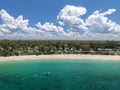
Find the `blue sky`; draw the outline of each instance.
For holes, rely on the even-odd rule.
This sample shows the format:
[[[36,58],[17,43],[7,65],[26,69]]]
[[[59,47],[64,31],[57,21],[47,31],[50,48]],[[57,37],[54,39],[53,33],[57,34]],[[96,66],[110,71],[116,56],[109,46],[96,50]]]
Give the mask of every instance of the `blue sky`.
[[[115,40],[119,40],[120,34],[120,4],[119,6],[120,1],[118,0],[1,0],[0,3],[0,33],[1,39],[52,39],[68,39],[89,40]],[[96,16],[95,18],[93,13],[96,11],[99,11],[99,13],[95,14]],[[105,12],[110,14],[103,15]],[[22,18],[18,18],[21,14]],[[15,25],[16,22],[19,25]],[[68,14],[72,13],[72,15]],[[77,12],[79,13],[74,13]],[[85,13],[80,13],[83,12]]]

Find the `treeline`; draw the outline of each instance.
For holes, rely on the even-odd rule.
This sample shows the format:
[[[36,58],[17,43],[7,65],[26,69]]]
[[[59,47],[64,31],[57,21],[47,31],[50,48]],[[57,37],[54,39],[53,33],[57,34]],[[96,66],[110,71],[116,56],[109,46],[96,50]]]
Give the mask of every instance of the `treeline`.
[[[27,55],[33,55],[50,54],[95,54],[112,55],[120,55],[120,41],[73,41],[67,40],[69,41],[60,40],[56,41],[58,40],[44,41],[39,41],[35,40],[31,41],[27,40],[26,41],[22,40],[1,40],[0,43],[0,56],[10,56]]]

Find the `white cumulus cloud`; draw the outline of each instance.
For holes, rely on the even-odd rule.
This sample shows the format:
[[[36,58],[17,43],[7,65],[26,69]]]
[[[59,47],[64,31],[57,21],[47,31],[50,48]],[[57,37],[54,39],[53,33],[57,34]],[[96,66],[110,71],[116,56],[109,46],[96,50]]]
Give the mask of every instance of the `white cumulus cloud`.
[[[88,17],[86,21],[86,25],[90,31],[90,32],[95,33],[100,33],[104,34],[109,33],[119,33],[120,31],[120,25],[119,25],[112,21],[107,17],[105,16],[111,14],[117,10],[113,9],[109,9],[109,10],[103,13],[99,13],[101,12],[99,11],[92,12],[94,13]]]
[[[18,16],[16,19],[8,14],[7,11],[6,11],[2,9],[0,12],[0,15],[2,23],[0,26],[3,32],[10,32],[10,30],[19,30],[17,29],[22,30],[27,30],[28,26],[29,20],[23,20],[23,16]]]
[[[64,32],[63,28],[59,26],[57,26],[52,23],[47,22],[44,24],[42,25],[40,22],[36,24],[36,27],[40,30],[44,32],[56,32],[57,33]]]
[[[78,7],[70,5],[66,5],[59,13],[57,17],[58,21],[59,19],[59,24],[63,26],[66,26],[68,29],[68,31],[72,31],[81,33],[86,31],[87,29],[85,25],[85,23],[83,19],[79,17],[81,16],[85,14],[86,14],[87,11],[86,8],[82,7]]]
[[[75,40],[73,39],[82,40],[80,39],[85,40],[120,40],[120,24],[118,24],[115,22],[109,19],[108,16],[117,11],[116,9],[108,9],[107,11],[103,12],[100,10],[93,11],[93,13],[86,18],[87,19],[81,17],[87,13],[87,9],[85,7],[69,5],[67,5],[62,9],[61,9],[57,16],[57,18],[59,25],[55,25],[54,23],[47,22],[43,24],[39,23],[41,22],[36,23],[33,27],[29,26],[29,20],[24,19],[22,15],[21,15],[16,18],[15,18],[9,14],[6,10],[2,9],[0,11],[0,39],[68,39]]]

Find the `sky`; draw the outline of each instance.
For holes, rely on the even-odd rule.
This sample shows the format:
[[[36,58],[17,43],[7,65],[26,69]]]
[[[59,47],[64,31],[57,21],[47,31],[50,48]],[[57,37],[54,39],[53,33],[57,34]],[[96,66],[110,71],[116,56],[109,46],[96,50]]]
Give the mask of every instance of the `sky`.
[[[5,39],[20,40],[120,40],[120,4],[119,6],[120,0],[0,0],[0,38],[1,40]]]

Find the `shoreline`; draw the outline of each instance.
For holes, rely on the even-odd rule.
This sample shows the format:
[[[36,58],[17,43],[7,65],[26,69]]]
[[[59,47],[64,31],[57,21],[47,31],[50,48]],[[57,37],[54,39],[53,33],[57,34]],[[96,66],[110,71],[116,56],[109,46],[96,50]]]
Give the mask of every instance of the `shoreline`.
[[[89,55],[75,54],[61,54],[57,55],[59,54],[55,55],[54,54],[52,55],[33,55],[19,56],[14,56],[4,57],[0,57],[0,61],[10,61],[25,60],[44,60],[59,59],[74,59],[83,60],[81,59],[86,60],[120,60],[120,56],[116,55],[111,56],[113,55]]]

